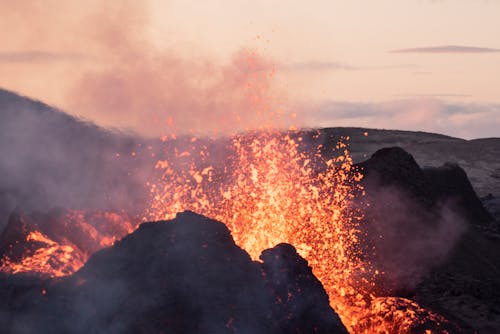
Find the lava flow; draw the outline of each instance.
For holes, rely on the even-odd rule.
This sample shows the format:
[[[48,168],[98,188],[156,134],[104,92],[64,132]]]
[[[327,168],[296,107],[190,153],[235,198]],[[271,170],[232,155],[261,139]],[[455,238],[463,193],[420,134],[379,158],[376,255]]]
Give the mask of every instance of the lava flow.
[[[118,239],[133,231],[137,223],[128,216],[114,212],[69,210],[71,211],[56,211],[45,214],[38,213],[26,214],[14,214],[2,234],[0,252],[3,256],[0,260],[0,271],[12,274],[19,273],[32,273],[40,276],[55,277],[67,276],[75,272],[83,266],[90,255],[103,248],[110,246]]]

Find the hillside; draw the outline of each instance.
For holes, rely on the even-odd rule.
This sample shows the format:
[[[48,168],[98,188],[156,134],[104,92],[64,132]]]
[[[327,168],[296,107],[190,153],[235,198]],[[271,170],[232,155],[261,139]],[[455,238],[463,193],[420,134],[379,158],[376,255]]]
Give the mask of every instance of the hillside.
[[[326,145],[332,145],[342,136],[350,136],[350,151],[355,161],[359,162],[367,159],[380,148],[398,146],[411,154],[419,165],[423,167],[438,167],[447,162],[456,163],[464,169],[479,196],[483,197],[489,194],[500,196],[500,138],[491,138],[467,140],[431,133],[407,131],[358,128],[326,128],[321,130]]]
[[[130,156],[130,152],[137,150],[138,141],[135,137],[101,128],[89,122],[85,122],[41,102],[30,99],[5,90],[0,90],[0,169],[0,229],[4,226],[8,217],[14,208],[19,206],[27,210],[37,210],[58,207],[88,209],[108,209],[119,210],[133,202],[138,202],[144,195],[141,188],[145,182],[142,176],[135,172],[140,161],[136,158]],[[131,187],[135,188],[134,192],[127,191]]]

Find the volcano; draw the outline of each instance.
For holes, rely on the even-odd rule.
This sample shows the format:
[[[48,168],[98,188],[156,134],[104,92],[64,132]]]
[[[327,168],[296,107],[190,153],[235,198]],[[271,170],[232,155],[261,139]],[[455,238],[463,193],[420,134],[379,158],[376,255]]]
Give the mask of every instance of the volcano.
[[[160,332],[171,333],[430,333],[498,333],[500,292],[498,198],[496,139],[469,141],[435,134],[352,128],[341,128],[264,133],[252,132],[230,138],[212,139],[174,135],[154,141],[106,130],[66,115],[44,104],[0,90],[1,150],[0,211],[3,229],[0,235],[1,286],[0,324],[6,333]],[[445,154],[449,147],[457,148],[453,154]]]

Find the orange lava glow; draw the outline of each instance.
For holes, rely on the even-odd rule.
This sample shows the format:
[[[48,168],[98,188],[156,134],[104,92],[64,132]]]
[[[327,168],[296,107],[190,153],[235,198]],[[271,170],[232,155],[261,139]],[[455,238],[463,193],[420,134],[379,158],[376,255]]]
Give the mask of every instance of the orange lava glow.
[[[353,168],[353,163],[345,144],[341,142],[336,147],[336,157],[329,160],[324,159],[319,146],[309,155],[298,149],[303,139],[298,133],[285,133],[267,130],[233,137],[228,148],[229,153],[224,166],[213,166],[206,162],[210,152],[191,145],[184,151],[176,151],[176,157],[168,161],[158,161],[156,166],[162,173],[161,181],[153,184],[151,190],[153,199],[148,219],[153,220],[171,219],[180,211],[191,210],[223,222],[228,226],[236,243],[248,252],[255,261],[262,251],[283,242],[293,244],[302,256],[307,259],[315,275],[322,283],[329,296],[332,307],[336,310],[351,333],[408,333],[421,325],[425,327],[429,319],[434,325],[445,320],[407,299],[391,297],[382,298],[374,296],[374,278],[379,272],[365,261],[359,247],[361,211],[352,204],[356,194],[363,195],[360,172]]]
[[[58,277],[70,275],[82,267],[90,255],[98,250],[112,245],[114,241],[133,231],[136,224],[132,223],[129,218],[114,212],[98,211],[92,211],[86,212],[78,210],[72,210],[63,213],[59,213],[49,217],[32,215],[19,217],[14,223],[17,230],[9,246],[9,250],[0,260],[0,271],[12,274],[21,273],[34,273],[41,276]]]
[[[428,334],[436,332],[443,334],[449,334],[448,330],[442,329],[432,330],[428,327],[438,328],[442,325],[448,325],[448,320],[440,315],[423,308],[415,302],[405,298],[389,297],[379,297],[371,300],[369,308],[365,310],[365,318],[358,322],[358,324],[353,328],[352,332],[369,333],[424,333]]]
[[[213,164],[212,152],[195,138],[180,146],[175,133],[161,138],[165,145],[174,142],[174,153],[166,153],[167,159],[156,161],[156,168],[162,177],[150,183],[152,199],[146,218],[151,221],[171,219],[179,212],[190,210],[225,223],[229,228],[236,243],[250,254],[257,261],[262,251],[283,242],[292,244],[307,261],[327,292],[332,306],[350,333],[389,333],[432,332],[440,324],[446,323],[446,319],[423,308],[411,300],[393,297],[378,297],[375,293],[375,278],[380,272],[366,260],[360,246],[362,210],[353,204],[355,197],[363,195],[364,190],[360,184],[363,175],[353,167],[353,162],[345,144],[346,138],[339,142],[332,152],[323,153],[324,147],[304,148],[305,140],[299,132],[284,132],[272,130],[272,126],[263,124],[262,130],[232,137],[226,147],[223,160]],[[10,246],[13,250],[24,242],[32,246],[15,259],[11,255],[0,259],[0,270],[8,273],[37,272],[53,277],[68,275],[79,269],[93,252],[111,245],[116,240],[133,231],[136,224],[118,214],[101,212],[91,214],[80,211],[72,211],[47,226],[52,226],[47,233],[41,229],[42,225],[26,225],[24,240],[18,240]],[[260,114],[266,114],[268,108],[265,88],[269,77],[265,72],[255,71],[247,86],[248,100]],[[250,56],[248,68],[258,67]],[[264,80],[266,84],[262,85],[258,80]],[[329,160],[324,156],[335,156]]]
[[[407,299],[390,297],[384,298],[375,296],[375,278],[380,272],[366,260],[359,246],[360,232],[359,225],[362,218],[362,210],[353,205],[354,197],[365,193],[360,183],[363,174],[353,168],[353,162],[345,144],[349,138],[343,138],[331,152],[324,153],[325,147],[308,147],[300,133],[292,130],[287,133],[275,130],[276,118],[281,113],[273,110],[275,99],[268,90],[274,71],[262,71],[254,53],[250,53],[246,59],[250,74],[246,86],[247,102],[261,121],[259,130],[232,137],[226,148],[227,155],[213,159],[211,151],[205,146],[197,144],[196,138],[188,143],[179,144],[176,136],[163,136],[162,141],[167,144],[171,141],[176,149],[166,155],[169,159],[157,161],[156,167],[161,174],[160,180],[151,180],[152,204],[147,216],[148,220],[160,220],[173,218],[178,211],[190,210],[224,222],[229,228],[236,243],[248,252],[257,261],[262,251],[283,242],[292,244],[307,261],[329,295],[331,305],[340,316],[350,333],[410,333],[417,329],[423,333],[444,320]],[[427,319],[434,326],[427,328]],[[330,160],[324,156],[336,156]]]
[[[73,245],[69,242],[65,242],[59,243],[52,240],[49,237],[38,231],[28,233],[25,241],[38,244],[34,252],[28,256],[23,257],[20,261],[16,262],[8,258],[3,259],[0,270],[11,274],[29,272],[44,273],[51,277],[57,277],[69,275],[78,270],[86,262],[86,257]]]

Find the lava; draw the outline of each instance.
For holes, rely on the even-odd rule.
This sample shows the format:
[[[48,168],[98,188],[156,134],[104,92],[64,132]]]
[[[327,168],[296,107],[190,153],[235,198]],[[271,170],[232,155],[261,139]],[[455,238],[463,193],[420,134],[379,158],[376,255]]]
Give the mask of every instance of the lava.
[[[54,241],[39,231],[33,231],[28,234],[26,238],[26,243],[33,243],[37,245],[34,251],[24,255],[19,261],[14,261],[8,257],[4,257],[1,263],[0,270],[12,274],[28,272],[44,273],[51,277],[57,277],[69,275],[78,270],[86,261],[86,256],[67,240],[60,243]]]
[[[75,272],[83,266],[90,255],[102,248],[110,246],[118,239],[133,231],[137,223],[128,216],[114,212],[96,211],[69,210],[64,212],[60,211],[47,214],[39,214],[35,213],[28,215],[23,214],[13,217],[3,232],[1,240],[2,257],[0,259],[0,271],[12,274],[21,273],[34,273],[41,276],[54,277],[66,276]]]
[[[160,178],[150,181],[152,203],[145,218],[154,221],[173,218],[179,211],[190,210],[225,223],[229,228],[236,243],[248,252],[257,261],[262,251],[281,243],[290,243],[306,259],[328,294],[332,306],[351,333],[401,333],[438,331],[444,333],[440,326],[447,323],[445,318],[423,308],[413,301],[402,298],[377,296],[374,281],[379,272],[367,259],[360,245],[363,210],[353,202],[364,194],[361,171],[355,169],[343,138],[331,152],[324,153],[325,147],[309,147],[301,133],[296,131],[284,132],[272,129],[272,124],[262,124],[261,130],[233,136],[225,143],[222,155],[214,158],[215,152],[203,140],[179,138],[174,134],[162,136],[161,140],[168,148],[164,158],[155,163]],[[68,275],[79,269],[93,252],[111,245],[116,240],[133,231],[137,224],[133,219],[116,213],[71,211],[63,215],[44,217],[39,225],[34,217],[21,217],[18,222],[22,227],[0,260],[0,270],[10,273],[33,272],[53,277]],[[253,105],[260,118],[266,119],[269,103],[266,89],[269,78],[266,73],[257,70],[246,85],[248,102]],[[249,56],[248,61],[250,70],[257,66]],[[280,113],[271,113],[276,119]]]
[[[299,149],[304,140],[300,133],[286,133],[268,130],[233,137],[228,145],[224,165],[210,165],[210,152],[199,146],[189,146],[186,151],[179,152],[169,161],[158,161],[156,168],[162,172],[161,181],[151,184],[152,203],[148,218],[152,220],[171,219],[178,211],[191,210],[223,222],[229,227],[236,243],[248,252],[254,260],[258,260],[262,251],[283,242],[294,245],[302,256],[307,259],[315,274],[322,283],[329,296],[331,304],[351,333],[409,333],[417,328],[427,330],[435,329],[446,322],[444,318],[420,307],[417,303],[403,298],[389,297],[376,297],[374,279],[380,272],[365,259],[359,245],[362,210],[353,204],[355,197],[364,195],[360,181],[363,175],[355,168],[344,141],[339,142],[331,159],[325,159],[321,146],[311,150]]]
[[[265,130],[235,136],[225,142],[223,157],[213,155],[221,149],[204,144],[202,140],[187,139],[188,145],[181,145],[178,138],[165,139],[165,144],[174,144],[166,155],[169,159],[157,161],[156,168],[161,177],[151,184],[151,206],[145,217],[153,221],[173,218],[179,211],[190,210],[224,222],[230,230],[236,243],[244,249],[257,261],[262,251],[281,243],[291,243],[307,261],[329,295],[331,305],[351,333],[406,333],[432,331],[446,333],[447,323],[445,318],[421,307],[416,302],[402,298],[377,296],[375,282],[379,271],[367,260],[360,244],[363,210],[353,202],[365,193],[361,185],[362,173],[354,167],[344,139],[337,144],[333,151],[325,154],[323,146],[312,148],[302,133],[293,131],[285,132]],[[32,273],[52,277],[67,276],[78,270],[95,251],[111,245],[118,239],[133,231],[138,221],[117,212],[72,210],[44,215],[39,214],[21,215],[9,223],[1,239],[10,241],[7,250],[2,244],[3,256],[0,260],[0,270],[9,273]]]

